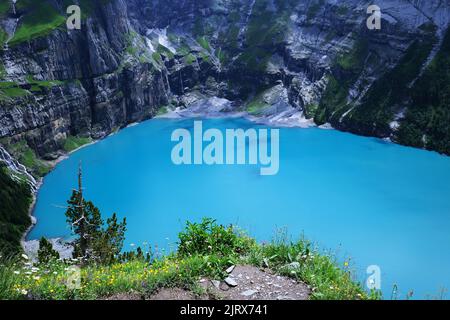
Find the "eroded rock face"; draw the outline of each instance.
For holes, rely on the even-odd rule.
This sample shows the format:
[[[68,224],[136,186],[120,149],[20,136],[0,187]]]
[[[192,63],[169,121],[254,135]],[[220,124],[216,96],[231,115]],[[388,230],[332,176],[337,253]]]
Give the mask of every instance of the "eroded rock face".
[[[391,100],[381,111],[373,112],[371,89],[374,84],[401,63],[408,50],[418,50],[412,55],[421,55],[414,63],[415,67],[400,89],[407,92],[439,50],[449,22],[450,4],[446,1],[414,1],[392,0],[377,1],[383,12],[382,30],[369,31],[366,26],[367,8],[373,1],[344,0],[291,1],[285,0],[112,0],[92,7],[83,21],[81,30],[66,31],[63,26],[46,34],[27,41],[14,42],[15,27],[10,26],[19,17],[29,14],[26,10],[7,13],[1,20],[0,26],[7,26],[8,39],[0,54],[5,71],[0,76],[15,89],[3,90],[0,101],[0,141],[7,147],[24,140],[39,157],[52,159],[59,155],[67,138],[73,136],[100,138],[130,123],[153,117],[162,106],[185,107],[184,95],[197,91],[208,96],[217,96],[237,102],[247,102],[269,88],[282,87],[282,100],[319,124],[329,122],[337,128],[362,134],[394,138],[408,107],[408,94]],[[66,15],[61,0],[49,1],[60,15]],[[410,49],[416,42],[418,47]]]

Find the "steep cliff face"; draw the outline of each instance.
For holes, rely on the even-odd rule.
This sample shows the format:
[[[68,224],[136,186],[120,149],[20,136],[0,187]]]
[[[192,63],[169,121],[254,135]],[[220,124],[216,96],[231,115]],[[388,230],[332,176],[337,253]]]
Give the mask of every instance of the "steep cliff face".
[[[65,9],[69,2],[64,0],[21,1],[15,2],[2,0],[0,8],[0,39],[2,43],[0,73],[0,143],[37,175],[45,173],[48,167],[40,159],[54,159],[67,149],[68,141],[90,138],[98,139],[130,123],[152,117],[163,107],[183,107],[188,103],[185,94],[195,92],[228,98],[252,112],[263,110],[268,105],[260,102],[261,93],[281,85],[285,88],[289,103],[319,124],[329,122],[337,128],[362,134],[389,138],[404,143],[449,153],[450,136],[448,126],[431,134],[423,122],[434,115],[435,106],[422,116],[425,120],[411,120],[412,92],[420,90],[417,85],[424,76],[430,76],[429,66],[441,56],[450,16],[450,2],[437,0],[429,1],[389,0],[375,1],[381,8],[383,15],[382,30],[369,30],[366,26],[367,8],[373,1],[295,0],[149,0],[73,1],[80,4],[83,14],[82,30],[68,31],[65,27]],[[446,96],[426,103],[438,104],[444,120],[450,115]],[[443,144],[429,143],[440,136]]]
[[[149,64],[131,63],[125,66],[126,52],[132,30],[129,23],[125,1],[113,1],[107,4],[92,7],[88,17],[83,22],[83,29],[68,32],[60,27],[43,36],[34,37],[26,41],[16,42],[12,45],[6,43],[2,52],[2,62],[5,68],[0,105],[0,136],[4,145],[21,159],[25,150],[34,153],[37,158],[53,159],[58,156],[68,138],[75,136],[100,138],[129,123],[150,117],[155,114],[158,107],[166,103],[169,89],[165,70],[154,70]],[[32,8],[26,8],[14,15],[26,18]],[[39,174],[46,171],[31,163],[34,173]],[[27,142],[25,148],[15,147],[23,141]]]

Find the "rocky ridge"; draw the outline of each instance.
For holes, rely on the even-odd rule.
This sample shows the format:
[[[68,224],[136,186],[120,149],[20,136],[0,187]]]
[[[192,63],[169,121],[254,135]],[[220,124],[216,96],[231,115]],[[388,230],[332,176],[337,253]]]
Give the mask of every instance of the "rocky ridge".
[[[195,107],[201,100],[216,97],[230,101],[229,111],[246,113],[255,118],[265,118],[270,125],[288,122],[327,124],[360,134],[382,137],[409,144],[407,139],[399,139],[397,133],[404,125],[410,102],[408,88],[412,88],[442,48],[450,17],[450,3],[443,1],[375,0],[382,10],[382,30],[371,31],[366,28],[367,8],[373,1],[333,0],[294,1],[288,0],[175,0],[170,2],[155,0],[116,0],[97,2],[90,6],[78,1],[84,13],[81,30],[67,31],[63,23],[45,33],[20,39],[25,21],[39,8],[25,0],[19,0],[0,15],[0,28],[6,35],[0,55],[2,64],[0,68],[0,143],[6,152],[28,167],[35,176],[43,175],[48,169],[38,161],[56,159],[67,152],[67,142],[79,139],[100,139],[129,124],[151,118],[167,111]],[[63,0],[45,0],[57,17],[65,17]],[[380,84],[398,79],[397,72],[401,74],[401,84],[394,90],[405,94],[386,93]],[[423,144],[418,147],[437,149],[427,143],[427,132],[421,132]],[[390,97],[388,101],[379,101],[380,92]]]

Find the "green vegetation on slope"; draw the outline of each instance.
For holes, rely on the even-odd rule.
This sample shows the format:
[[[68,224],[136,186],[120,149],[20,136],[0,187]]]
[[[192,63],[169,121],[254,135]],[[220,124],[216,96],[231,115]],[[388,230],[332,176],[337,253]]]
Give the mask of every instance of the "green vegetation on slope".
[[[27,167],[35,177],[42,177],[50,171],[50,166],[42,160],[37,157],[36,153],[28,145],[26,141],[22,141],[15,143],[10,143],[8,138],[4,138],[2,142],[9,153],[11,153],[19,162]]]
[[[92,139],[88,137],[84,137],[68,136],[64,143],[64,149],[66,152],[70,152],[79,148],[93,141],[92,140]]]
[[[440,50],[434,59],[427,68],[423,75],[417,81],[411,91],[412,102],[408,108],[405,119],[401,122],[401,126],[397,135],[397,139],[400,143],[417,147],[424,147],[432,150],[436,150],[443,153],[450,154],[450,50],[450,27],[447,31]]]
[[[419,74],[422,66],[432,49],[436,41],[435,28],[430,28],[431,31],[412,43],[395,67],[385,73],[372,84],[358,106],[348,103],[349,90],[354,84],[365,67],[378,62],[370,60],[376,58],[370,53],[368,41],[362,38],[358,38],[352,51],[337,58],[333,72],[329,77],[328,85],[317,109],[307,111],[308,116],[314,116],[315,121],[320,124],[328,122],[360,134],[380,136],[388,136],[391,130],[389,124],[393,119],[395,112],[399,110],[404,102],[412,93],[409,85]],[[370,85],[367,83],[360,83],[361,87]],[[346,112],[348,113],[341,123],[341,118]]]
[[[20,87],[17,83],[13,82],[0,82],[0,101],[13,99],[23,97],[29,94],[30,93],[26,90]]]
[[[285,233],[280,233],[270,244],[260,244],[232,225],[226,226],[220,225],[213,219],[205,218],[199,223],[188,222],[178,236],[178,250],[162,255],[149,246],[145,254],[140,247],[131,252],[122,252],[126,229],[126,220],[119,222],[115,214],[104,222],[99,210],[92,202],[85,200],[81,191],[82,176],[80,168],[79,177],[79,189],[73,191],[66,212],[67,222],[76,238],[71,244],[74,248],[73,259],[61,260],[49,241],[41,239],[37,262],[33,264],[26,255],[10,257],[0,256],[0,299],[97,299],[120,293],[136,293],[147,298],[160,288],[175,287],[190,289],[193,293],[202,295],[207,293],[199,286],[199,278],[223,279],[228,275],[226,269],[233,265],[251,265],[261,268],[268,268],[274,272],[308,284],[312,288],[311,299],[360,299],[379,298],[379,292],[368,293],[354,279],[346,261],[342,269],[332,255],[321,252],[306,240],[288,241]],[[7,175],[0,175],[1,218],[7,222],[22,223],[23,227],[14,234],[16,243],[30,221],[27,213],[30,195],[25,186],[13,184]],[[75,265],[80,271],[79,285],[73,286],[73,273],[67,271]],[[16,203],[17,199],[23,200],[18,208]],[[23,194],[23,198],[17,198],[18,194]],[[16,215],[20,208],[22,215]]]
[[[26,83],[20,83],[9,81],[0,81],[0,101],[12,101],[12,100],[28,96],[31,96],[31,94],[45,94],[51,88],[55,86],[59,86],[64,84],[64,81],[54,80],[36,80],[30,75],[26,77]],[[6,70],[4,69],[4,65],[0,62],[0,79],[6,75]]]
[[[29,187],[26,182],[19,182],[12,179],[9,175],[7,168],[0,164],[0,248],[0,255],[7,256],[20,251],[20,241],[24,233],[30,225],[31,221],[28,212],[31,201],[31,193]]]
[[[20,24],[13,38],[11,39],[10,44],[14,45],[40,36],[44,36],[65,23],[66,18],[58,12],[56,10],[47,0],[38,1],[32,0],[20,0],[17,4],[17,10],[24,13]]]
[[[232,265],[241,264],[249,264],[260,267],[268,267],[275,272],[309,284],[313,288],[311,299],[379,299],[379,292],[367,294],[361,286],[354,281],[347,263],[345,263],[342,270],[331,255],[321,253],[308,242],[304,240],[290,242],[282,234],[268,244],[260,245],[233,226],[218,225],[213,219],[205,219],[199,223],[188,223],[184,231],[179,234],[179,250],[164,256],[153,255],[145,259],[141,249],[136,252],[122,255],[122,261],[110,264],[88,264],[81,268],[81,285],[75,289],[68,288],[68,267],[78,262],[49,259],[49,263],[36,265],[40,268],[31,276],[27,276],[31,267],[22,263],[0,262],[0,299],[25,299],[31,297],[35,299],[96,299],[122,293],[130,293],[139,294],[143,297],[149,297],[160,288],[169,287],[178,287],[192,290],[196,294],[205,294],[204,289],[200,288],[198,282],[199,278],[224,279],[227,275],[225,270]],[[285,266],[294,262],[299,266],[294,270]],[[43,261],[47,260],[44,256]]]
[[[264,99],[264,95],[267,91],[267,90],[262,92],[257,95],[251,100],[246,104],[246,111],[252,115],[256,115],[260,114],[261,111],[270,106]]]
[[[414,42],[408,49],[397,65],[374,82],[364,98],[361,105],[354,109],[344,121],[349,121],[345,124],[363,134],[388,136],[390,130],[389,124],[393,119],[394,113],[403,102],[410,97],[412,93],[408,85],[419,75],[422,66],[431,51],[436,38],[432,36],[428,36]]]
[[[277,7],[276,11],[271,8],[271,2],[267,0],[256,0],[248,24],[245,35],[245,50],[237,60],[238,65],[244,65],[246,69],[252,72],[264,72],[266,68],[267,64],[279,45],[284,41],[288,28],[289,14],[290,16],[289,5],[289,1],[278,0],[274,2]]]
[[[209,42],[207,38],[203,36],[204,37],[199,37],[197,38],[197,42],[199,43],[201,47],[209,52],[211,51],[211,47]]]
[[[64,82],[63,81],[55,80],[35,80],[32,75],[28,75],[26,78],[28,84],[31,85],[30,91],[34,92],[35,93],[41,92],[43,89],[50,88],[54,86],[56,86],[64,84]]]
[[[55,29],[65,26],[66,20],[68,16],[65,10],[68,6],[75,4],[72,0],[64,0],[63,5],[63,12],[60,12],[55,8],[50,0],[19,0],[16,5],[17,10],[22,16],[19,26],[13,38],[10,42],[11,45],[15,45],[38,37],[47,35]],[[104,5],[110,2],[110,0],[102,0],[98,2],[90,0],[79,0],[79,4],[81,11],[81,15],[83,19],[91,15],[98,5]],[[2,7],[0,7],[0,16],[1,14]]]
[[[164,115],[168,113],[168,106],[161,106],[157,111],[156,115],[159,116]]]
[[[336,115],[336,113],[342,114],[350,108],[347,104],[347,98],[351,85],[356,81],[363,69],[365,61],[369,53],[367,39],[359,36],[355,42],[354,47],[349,53],[341,55],[337,59],[334,67],[336,70],[333,74],[329,76],[327,87],[321,99],[319,106],[308,106],[306,112],[307,116],[314,117],[315,122],[321,124],[328,122],[332,115]]]

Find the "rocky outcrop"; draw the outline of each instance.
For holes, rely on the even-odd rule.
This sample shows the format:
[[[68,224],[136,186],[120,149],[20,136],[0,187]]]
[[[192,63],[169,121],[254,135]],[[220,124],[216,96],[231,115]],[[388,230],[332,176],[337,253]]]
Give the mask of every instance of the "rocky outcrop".
[[[376,0],[383,12],[382,30],[368,30],[366,26],[367,8],[374,1],[334,0],[293,1],[271,0],[181,0],[168,1],[152,0],[116,0],[97,2],[83,10],[82,30],[67,31],[63,25],[20,42],[15,35],[23,22],[36,8],[20,7],[20,0],[15,9],[0,15],[0,26],[7,35],[1,57],[0,76],[3,82],[0,88],[0,142],[15,156],[15,145],[24,141],[40,158],[53,159],[61,155],[66,139],[75,136],[101,138],[130,123],[153,117],[162,106],[183,107],[187,104],[183,96],[194,91],[231,100],[243,108],[269,88],[282,92],[284,111],[287,103],[304,117],[313,119],[319,124],[330,122],[334,127],[359,133],[395,139],[408,108],[408,89],[421,75],[440,49],[450,16],[450,4],[445,1]],[[401,96],[393,95],[389,102],[377,101],[370,103],[383,88],[378,83],[396,80],[399,65],[412,70],[402,79]],[[61,0],[47,0],[59,16],[65,17],[65,9]],[[418,58],[408,60],[408,54]]]

